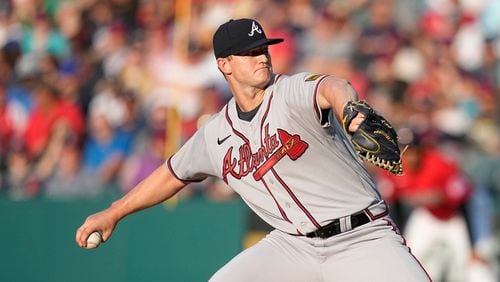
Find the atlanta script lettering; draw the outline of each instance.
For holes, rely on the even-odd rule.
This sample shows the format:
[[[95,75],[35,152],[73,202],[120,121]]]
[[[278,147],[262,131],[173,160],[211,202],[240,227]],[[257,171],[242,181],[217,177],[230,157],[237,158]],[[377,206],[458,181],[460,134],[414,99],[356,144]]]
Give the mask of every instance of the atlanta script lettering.
[[[223,162],[223,179],[227,184],[227,176],[229,174],[238,179],[240,179],[250,173],[269,157],[275,149],[280,145],[276,134],[269,135],[269,127],[267,123],[264,129],[264,136],[263,143],[256,153],[252,153],[250,145],[245,143],[239,147],[238,153],[238,157],[233,157],[233,147],[230,147],[226,153]]]

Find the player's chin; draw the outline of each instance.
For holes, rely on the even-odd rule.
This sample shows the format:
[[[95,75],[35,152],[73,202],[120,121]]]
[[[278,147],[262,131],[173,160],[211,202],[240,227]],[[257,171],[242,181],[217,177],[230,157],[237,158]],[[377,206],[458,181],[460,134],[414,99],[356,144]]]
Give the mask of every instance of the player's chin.
[[[256,70],[257,73],[261,72],[268,73],[270,75],[272,72],[272,68],[269,66],[264,66]]]
[[[255,73],[255,76],[259,78],[266,84],[270,81],[272,76],[272,72],[271,68],[267,67],[266,67],[258,69]]]

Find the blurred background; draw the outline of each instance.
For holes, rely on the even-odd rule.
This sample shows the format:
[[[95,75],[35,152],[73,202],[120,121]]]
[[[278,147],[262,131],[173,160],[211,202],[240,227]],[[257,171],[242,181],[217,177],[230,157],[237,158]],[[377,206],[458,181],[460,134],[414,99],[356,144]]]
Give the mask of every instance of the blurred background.
[[[393,177],[376,168],[369,167],[391,209],[391,213],[412,250],[436,281],[499,281],[500,205],[500,1],[496,0],[205,0],[0,0],[0,241],[6,243],[0,249],[0,281],[206,281],[213,272],[241,250],[251,245],[270,229],[250,212],[225,184],[212,178],[183,190],[176,198],[124,221],[109,243],[95,251],[80,250],[74,242],[74,232],[87,215],[105,207],[129,190],[182,145],[209,116],[218,111],[231,96],[223,77],[217,69],[211,46],[212,34],[219,25],[231,18],[250,17],[258,19],[269,37],[285,37],[285,42],[270,48],[275,72],[289,74],[302,71],[332,74],[349,80],[361,98],[366,100],[392,123],[399,133],[401,146],[409,145],[404,155],[405,176]]]

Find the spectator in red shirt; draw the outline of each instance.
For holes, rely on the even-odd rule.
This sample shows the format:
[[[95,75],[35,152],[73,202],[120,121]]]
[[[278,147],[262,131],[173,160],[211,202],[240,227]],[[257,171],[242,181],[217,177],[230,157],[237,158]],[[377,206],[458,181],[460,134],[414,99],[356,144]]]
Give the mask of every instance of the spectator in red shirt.
[[[6,104],[6,94],[5,87],[4,83],[0,81],[0,191],[4,190],[6,185],[5,175],[7,168],[7,160],[6,162],[8,148],[9,144],[14,132],[12,125],[7,113]]]
[[[84,119],[81,111],[76,105],[63,100],[59,96],[57,90],[50,84],[41,80],[36,82],[34,90],[35,107],[29,119],[26,130],[24,134],[24,141],[27,147],[28,152],[31,158],[38,158],[47,145],[54,127],[58,123],[63,123],[67,129],[67,134],[74,135],[78,138],[82,136],[84,129]]]
[[[470,244],[469,235],[465,219],[461,211],[461,207],[469,197],[472,191],[472,187],[462,173],[458,164],[431,145],[424,145],[416,138],[403,157],[404,175],[399,177],[385,174],[380,177],[382,193],[392,201],[400,201],[412,209],[404,230],[404,234],[407,240],[412,247],[412,251],[424,266],[434,281],[463,281],[466,273],[470,251]]]
[[[7,101],[5,85],[0,80],[0,158],[6,153],[8,148],[10,139],[13,137],[14,131],[12,123],[7,113]]]

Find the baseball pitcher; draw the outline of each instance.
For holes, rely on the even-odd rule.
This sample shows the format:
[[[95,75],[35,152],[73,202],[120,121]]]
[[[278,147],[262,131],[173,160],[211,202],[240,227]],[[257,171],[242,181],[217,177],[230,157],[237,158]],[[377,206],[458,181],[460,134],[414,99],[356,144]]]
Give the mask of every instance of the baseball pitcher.
[[[252,19],[237,19],[222,24],[215,33],[213,40],[217,66],[226,79],[233,95],[232,99],[185,143],[183,147],[127,194],[104,210],[87,218],[76,234],[76,243],[85,248],[87,237],[94,231],[102,232],[104,241],[109,239],[117,223],[127,215],[160,203],[173,196],[188,183],[201,181],[210,176],[220,178],[236,191],[252,210],[275,229],[257,244],[239,254],[214,274],[210,281],[407,281],[430,281],[429,277],[413,255],[388,215],[387,207],[361,161],[366,160],[395,174],[401,174],[402,168],[396,134],[389,123],[364,102],[357,101],[355,92],[348,82],[335,76],[303,73],[288,76],[273,73],[268,46],[284,40],[267,38],[260,24]]]

